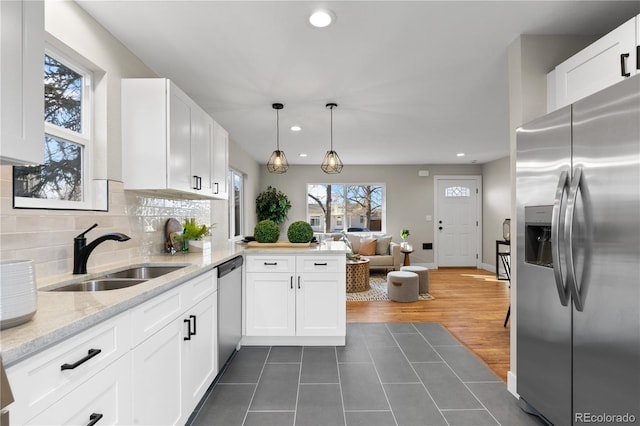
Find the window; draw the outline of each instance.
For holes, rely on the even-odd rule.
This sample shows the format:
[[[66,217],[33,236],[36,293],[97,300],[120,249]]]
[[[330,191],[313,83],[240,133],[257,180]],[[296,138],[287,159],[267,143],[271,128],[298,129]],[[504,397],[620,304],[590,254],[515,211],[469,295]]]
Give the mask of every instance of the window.
[[[74,209],[90,209],[92,205],[92,154],[92,75],[88,70],[57,53],[47,49],[43,64],[45,133],[43,146],[44,152],[44,164],[35,166],[14,167],[14,206],[19,207]]]
[[[243,181],[243,176],[240,172],[230,169],[229,173],[230,179],[229,178],[230,186],[229,194],[231,194],[231,198],[229,201],[229,239],[235,239],[244,236],[243,213],[243,200],[244,196]]]
[[[338,232],[344,230],[355,229],[369,231],[379,231],[384,232],[385,227],[385,194],[384,186],[379,184],[307,184],[307,218],[315,232]]]
[[[470,197],[471,195],[470,188],[466,187],[458,186],[452,186],[454,187],[449,187],[445,188],[445,197]]]

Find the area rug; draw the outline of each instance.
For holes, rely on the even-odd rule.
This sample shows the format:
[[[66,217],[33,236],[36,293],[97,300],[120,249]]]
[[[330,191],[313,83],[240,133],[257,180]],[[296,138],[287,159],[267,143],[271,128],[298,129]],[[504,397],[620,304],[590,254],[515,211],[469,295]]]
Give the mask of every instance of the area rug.
[[[346,301],[384,301],[389,300],[387,294],[387,288],[386,275],[372,275],[370,277],[370,289],[366,291],[362,292],[346,293]],[[418,300],[432,300],[435,298],[427,293],[419,294]]]

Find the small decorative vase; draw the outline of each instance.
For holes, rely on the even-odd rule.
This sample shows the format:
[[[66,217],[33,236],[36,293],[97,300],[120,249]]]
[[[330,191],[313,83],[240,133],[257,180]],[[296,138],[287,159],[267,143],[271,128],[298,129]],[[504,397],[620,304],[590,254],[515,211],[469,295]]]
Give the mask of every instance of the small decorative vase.
[[[184,252],[188,252],[189,248],[189,240],[184,240],[180,243],[182,243],[181,251]]]
[[[408,248],[408,242],[405,240],[403,240],[400,245],[401,247],[401,248],[405,249]]]

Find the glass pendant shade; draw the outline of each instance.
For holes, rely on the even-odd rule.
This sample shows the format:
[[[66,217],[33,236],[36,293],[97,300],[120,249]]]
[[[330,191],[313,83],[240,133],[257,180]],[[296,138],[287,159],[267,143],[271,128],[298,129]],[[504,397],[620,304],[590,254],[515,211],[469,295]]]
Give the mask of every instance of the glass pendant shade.
[[[284,105],[280,103],[273,103],[272,108],[276,110],[277,118],[276,124],[277,130],[277,147],[275,151],[270,156],[268,161],[267,166],[269,173],[283,174],[288,170],[289,166],[285,153],[279,147],[279,110],[283,109]]]
[[[267,166],[269,172],[271,173],[282,174],[287,172],[289,165],[284,151],[279,150],[275,150],[271,155],[268,161]]]
[[[321,165],[321,169],[328,174],[337,174],[341,172],[343,168],[343,164],[337,152],[332,150],[326,152],[326,154]]]
[[[330,174],[337,174],[341,172],[343,168],[343,164],[337,152],[333,150],[333,129],[332,116],[333,108],[337,107],[337,103],[329,103],[325,106],[331,110],[331,148],[326,154],[321,164],[321,168],[325,173]]]

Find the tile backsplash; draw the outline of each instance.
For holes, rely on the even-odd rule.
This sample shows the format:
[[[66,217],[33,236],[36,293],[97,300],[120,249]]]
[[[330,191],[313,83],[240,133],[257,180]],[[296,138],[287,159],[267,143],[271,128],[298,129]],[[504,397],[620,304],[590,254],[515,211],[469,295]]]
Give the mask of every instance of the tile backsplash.
[[[109,181],[109,212],[30,209],[13,209],[12,197],[11,166],[0,166],[0,259],[33,259],[36,266],[36,277],[42,277],[70,273],[73,266],[73,238],[95,223],[99,226],[87,234],[88,242],[103,234],[111,232],[120,232],[132,237],[129,241],[121,242],[108,241],[98,246],[91,255],[88,265],[89,273],[92,266],[124,261],[132,257],[164,253],[164,227],[167,219],[174,217],[181,222],[186,218],[194,218],[200,223],[210,225],[213,221],[214,207],[226,210],[227,203],[223,201],[168,199],[157,196],[124,190],[122,182]],[[214,231],[213,240],[226,238],[220,223]]]

